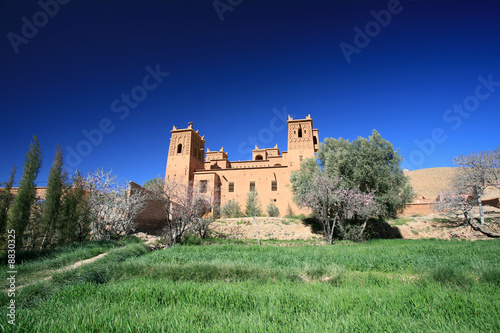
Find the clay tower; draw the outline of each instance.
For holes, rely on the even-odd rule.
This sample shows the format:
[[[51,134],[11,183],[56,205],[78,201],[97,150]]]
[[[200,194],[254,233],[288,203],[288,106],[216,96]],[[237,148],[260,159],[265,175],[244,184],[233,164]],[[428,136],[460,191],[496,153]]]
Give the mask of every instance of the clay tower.
[[[171,136],[166,171],[165,176],[166,180],[171,179],[175,179],[186,184],[194,179],[194,171],[197,169],[204,169],[205,148],[204,146],[205,142],[204,137],[200,136],[198,132],[193,129],[193,124],[191,121],[186,129],[177,129],[174,125],[171,131]]]
[[[305,119],[300,119],[294,120],[290,115],[287,122],[288,128],[288,164],[291,169],[299,169],[301,161],[307,158],[315,158],[315,152],[317,152],[318,146],[318,130],[313,128],[313,123],[309,114]]]

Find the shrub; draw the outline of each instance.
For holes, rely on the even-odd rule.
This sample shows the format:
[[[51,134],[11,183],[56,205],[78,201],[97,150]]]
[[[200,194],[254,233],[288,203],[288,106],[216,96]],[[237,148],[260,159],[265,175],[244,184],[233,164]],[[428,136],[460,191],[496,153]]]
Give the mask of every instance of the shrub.
[[[362,226],[361,225],[351,224],[347,223],[347,224],[339,226],[339,230],[340,238],[343,240],[358,241],[363,240]]]
[[[222,217],[231,218],[240,217],[243,215],[240,208],[239,204],[234,200],[229,200],[222,206],[221,211],[221,215]]]
[[[202,243],[202,239],[194,234],[188,233],[190,234],[185,234],[180,243],[183,245],[201,245]]]
[[[280,212],[279,211],[278,207],[271,201],[267,207],[267,213],[269,216],[270,217],[278,217]]]

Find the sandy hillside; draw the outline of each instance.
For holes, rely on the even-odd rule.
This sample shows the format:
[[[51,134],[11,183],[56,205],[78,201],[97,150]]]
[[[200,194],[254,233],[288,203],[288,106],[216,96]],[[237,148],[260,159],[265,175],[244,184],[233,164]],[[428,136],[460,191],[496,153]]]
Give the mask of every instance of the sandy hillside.
[[[438,168],[429,168],[406,172],[415,191],[418,196],[424,196],[425,199],[433,201],[437,198],[439,194],[447,189],[450,185],[453,178],[458,173],[458,168],[452,167],[442,167]],[[484,199],[487,199],[500,197],[500,190],[490,187],[485,192]]]
[[[439,193],[445,191],[449,186],[454,175],[456,175],[458,169],[450,167],[444,167],[440,168],[431,168],[412,171],[407,172],[416,194],[424,196],[425,199],[434,200],[438,197]]]

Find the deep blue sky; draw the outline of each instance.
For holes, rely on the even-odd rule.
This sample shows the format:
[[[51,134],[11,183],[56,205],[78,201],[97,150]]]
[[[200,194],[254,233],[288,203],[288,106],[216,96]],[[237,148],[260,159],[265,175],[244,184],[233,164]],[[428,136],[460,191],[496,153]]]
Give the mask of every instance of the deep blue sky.
[[[184,128],[190,120],[205,138],[207,148],[218,151],[223,145],[231,160],[251,159],[249,137],[257,137],[259,147],[279,145],[280,150],[286,150],[286,131],[274,117],[285,111],[300,119],[311,113],[322,142],[325,137],[356,139],[369,136],[375,128],[405,156],[404,168],[412,169],[449,166],[454,155],[497,148],[500,142],[500,4],[498,0],[452,1],[402,0],[397,7],[394,1],[233,1],[232,11],[224,11],[222,22],[212,1],[65,0],[53,17],[40,13],[42,7],[35,1],[3,0],[0,4],[0,109],[0,181],[7,180],[13,164],[18,166],[16,181],[20,180],[25,154],[34,133],[39,136],[44,154],[44,165],[38,180],[39,185],[45,185],[56,144],[61,143],[68,158],[71,149],[85,148],[83,131],[93,132],[104,120],[114,130],[103,134],[100,144],[90,146],[92,151],[80,161],[65,161],[68,167],[87,171],[101,167],[112,169],[122,178],[140,183],[164,173],[172,124]],[[112,103],[123,94],[140,93],[147,66],[170,74],[153,90],[154,80],[147,81],[152,90],[126,115],[120,100],[113,111]],[[340,46],[341,42],[355,46],[356,26],[364,32],[368,24],[372,36],[368,45],[361,45],[348,64]],[[387,10],[388,6],[394,11],[385,27],[374,25],[371,11]],[[481,88],[479,77],[499,83]],[[468,102],[461,114],[449,109]],[[35,21],[39,25],[36,35],[27,26]],[[437,138],[432,139],[432,131],[442,129]],[[421,149],[416,140],[426,143]]]

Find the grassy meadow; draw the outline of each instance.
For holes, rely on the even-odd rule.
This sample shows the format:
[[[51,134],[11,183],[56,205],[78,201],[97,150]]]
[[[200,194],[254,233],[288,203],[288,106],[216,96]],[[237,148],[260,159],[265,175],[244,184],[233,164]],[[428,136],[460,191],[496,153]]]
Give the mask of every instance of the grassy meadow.
[[[327,331],[358,332],[500,332],[500,241],[376,240],[363,243],[339,242],[332,246],[320,245],[305,241],[267,241],[260,247],[251,241],[213,240],[201,245],[179,245],[168,249],[151,252],[142,243],[108,244],[111,253],[97,261],[74,270],[56,273],[52,279],[22,288],[16,294],[16,326],[7,325],[5,314],[0,317],[0,329],[16,332],[219,332],[308,332]],[[34,280],[48,267],[37,263],[68,256],[73,249],[49,254],[50,258],[32,258],[19,265],[19,279]],[[2,308],[6,311],[8,296],[4,291],[0,297]]]

